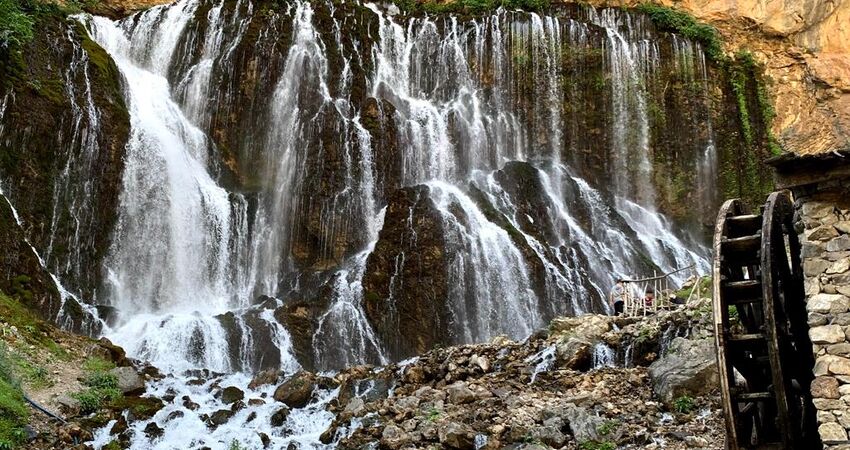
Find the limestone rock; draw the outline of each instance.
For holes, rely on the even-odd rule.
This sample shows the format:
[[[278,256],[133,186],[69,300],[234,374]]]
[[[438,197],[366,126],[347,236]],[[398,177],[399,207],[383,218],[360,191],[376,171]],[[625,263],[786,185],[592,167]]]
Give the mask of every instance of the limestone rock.
[[[210,417],[210,422],[217,426],[222,425],[228,422],[232,418],[235,413],[228,409],[222,409],[214,412]]]
[[[475,401],[476,397],[475,393],[469,389],[465,382],[457,382],[447,387],[448,398],[450,403],[461,404],[470,403]]]
[[[806,305],[807,310],[811,312],[822,313],[839,314],[847,312],[850,310],[850,298],[837,294],[827,294],[823,293],[812,296],[808,301]]]
[[[290,411],[289,408],[284,406],[273,414],[270,418],[270,422],[273,427],[278,427],[284,424],[289,415]]]
[[[840,221],[834,224],[833,223],[834,228],[841,232],[841,233],[850,234],[850,221]]]
[[[133,367],[115,367],[108,372],[117,378],[118,389],[125,395],[136,395],[144,393],[145,389],[145,384],[144,380],[136,371]]]
[[[281,371],[278,369],[271,368],[261,371],[255,375],[251,381],[248,386],[249,389],[255,390],[259,387],[266,385],[273,384],[277,382],[281,375]]]
[[[828,242],[826,247],[827,251],[834,252],[848,250],[850,250],[850,235],[845,234]]]
[[[592,348],[591,343],[581,339],[573,337],[570,337],[565,340],[559,341],[556,345],[556,354],[561,364],[564,368],[574,369],[587,368],[591,362]]]
[[[838,232],[833,226],[829,225],[824,225],[815,229],[808,235],[808,239],[812,241],[827,241],[831,239],[840,236]]]
[[[850,359],[846,358],[838,357],[833,361],[829,363],[829,372],[834,374],[845,375],[850,375]],[[822,359],[819,356],[818,360]]]
[[[473,431],[466,425],[454,422],[449,422],[439,428],[438,433],[440,443],[449,448],[460,450],[471,450],[475,448]]]
[[[568,423],[570,429],[577,442],[594,441],[599,440],[600,436],[598,431],[605,422],[605,420],[588,411],[586,408],[575,406],[568,406],[563,412],[563,417]]]
[[[845,258],[837,261],[830,266],[826,271],[827,274],[837,274],[847,272],[850,268],[850,259]]]
[[[814,379],[811,384],[811,393],[813,397],[817,398],[836,399],[840,398],[839,387],[839,383],[835,378],[822,376]]]
[[[653,391],[665,402],[671,402],[676,398],[683,395],[700,395],[718,387],[718,376],[715,352],[713,341],[706,339],[695,341],[688,340],[681,338],[676,338],[671,345],[670,350],[666,356],[654,362],[649,368],[649,374],[653,384]]]
[[[843,427],[837,423],[829,422],[830,423],[825,423],[819,426],[818,431],[823,441],[842,441],[847,440],[847,433]]]
[[[813,344],[832,344],[844,341],[845,337],[843,329],[837,325],[825,325],[809,329],[809,335]]]
[[[305,371],[300,371],[282,384],[274,391],[273,398],[277,401],[283,403],[291,408],[301,408],[307,405],[311,399],[314,388],[315,380],[315,375]]]

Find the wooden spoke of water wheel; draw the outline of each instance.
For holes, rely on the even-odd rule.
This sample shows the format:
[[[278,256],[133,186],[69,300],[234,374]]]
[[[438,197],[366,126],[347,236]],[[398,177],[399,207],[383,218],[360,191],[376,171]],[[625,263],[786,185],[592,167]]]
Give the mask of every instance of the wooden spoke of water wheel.
[[[770,195],[760,214],[749,214],[739,200],[729,200],[721,207],[716,224],[714,242],[715,257],[713,271],[714,295],[713,304],[718,365],[720,373],[721,393],[727,428],[727,444],[730,449],[769,449],[819,448],[812,404],[808,390],[812,377],[813,358],[807,331],[799,242],[793,228],[793,207],[788,192],[779,192]],[[733,324],[729,317],[734,315],[739,320]]]

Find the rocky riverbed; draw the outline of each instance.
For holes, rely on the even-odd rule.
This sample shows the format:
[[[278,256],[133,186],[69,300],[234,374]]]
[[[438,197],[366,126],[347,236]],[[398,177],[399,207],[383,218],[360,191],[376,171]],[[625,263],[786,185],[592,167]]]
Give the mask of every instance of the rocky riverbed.
[[[335,373],[264,371],[252,377],[197,371],[165,375],[148,366],[131,373],[126,366],[114,369],[123,398],[105,403],[98,411],[82,414],[79,403],[65,395],[45,400],[46,405],[60,405],[70,423],[57,427],[41,427],[30,448],[169,448],[178,442],[188,448],[453,448],[458,449],[539,448],[596,449],[633,448],[722,448],[724,436],[723,421],[718,401],[713,346],[710,334],[708,299],[642,318],[615,318],[597,315],[559,318],[521,343],[500,336],[488,343],[434,349],[418,357],[385,366],[357,366]],[[145,379],[145,394],[138,389],[139,379]]]

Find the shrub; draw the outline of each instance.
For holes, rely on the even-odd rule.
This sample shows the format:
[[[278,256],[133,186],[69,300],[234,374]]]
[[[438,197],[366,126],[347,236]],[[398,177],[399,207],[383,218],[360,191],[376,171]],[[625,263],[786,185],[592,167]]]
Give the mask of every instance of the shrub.
[[[672,8],[650,3],[643,3],[636,8],[647,15],[659,29],[674,32],[701,44],[709,58],[716,62],[722,62],[725,58],[720,37],[716,29],[709,25],[700,23],[692,16],[686,13]]]
[[[695,408],[695,404],[694,399],[688,396],[680,396],[674,400],[674,407],[675,411],[681,414],[687,414],[691,412]]]
[[[19,46],[31,40],[33,36],[33,19],[22,9],[18,0],[0,0],[0,47],[6,48]]]

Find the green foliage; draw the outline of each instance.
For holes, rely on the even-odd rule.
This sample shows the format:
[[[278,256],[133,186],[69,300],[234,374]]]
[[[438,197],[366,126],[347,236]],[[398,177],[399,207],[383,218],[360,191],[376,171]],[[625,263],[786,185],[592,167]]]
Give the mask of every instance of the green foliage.
[[[34,20],[22,9],[19,0],[0,0],[0,48],[17,47],[29,41],[33,38],[33,30]]]
[[[684,12],[668,7],[650,3],[643,3],[636,8],[647,15],[659,29],[676,33],[701,44],[709,58],[717,63],[725,60],[722,43],[719,34],[715,28],[706,24],[700,23],[692,16]]]
[[[246,450],[249,448],[244,446],[240,443],[240,442],[235,439],[233,439],[230,444],[231,445],[227,448],[230,450]]]
[[[423,2],[419,2],[415,0],[395,0],[395,4],[401,9],[409,13],[447,14],[449,13],[479,15],[492,11],[500,7],[508,9],[517,9],[529,11],[541,11],[547,9],[550,4],[550,0],[456,0],[445,2],[441,2],[433,0],[427,0]]]
[[[686,396],[681,396],[675,399],[673,405],[675,411],[681,414],[687,414],[694,410],[695,406],[696,406],[693,398]]]
[[[597,433],[601,436],[607,436],[612,433],[618,429],[620,425],[619,421],[615,420],[608,420],[602,424],[597,427]]]
[[[79,392],[70,395],[80,402],[80,408],[82,413],[92,413],[98,411],[105,403],[118,401],[124,397],[118,387],[118,380],[115,375],[105,372],[113,365],[97,358],[90,358],[84,365],[84,369],[89,372],[83,382],[87,388]]]
[[[612,450],[616,449],[616,445],[612,442],[608,441],[583,441],[579,446],[579,450]]]
[[[429,409],[427,416],[427,420],[431,422],[433,422],[439,419],[441,415],[441,411],[433,407]]]
[[[83,370],[87,372],[105,372],[115,368],[115,364],[111,361],[98,357],[90,357],[84,362],[83,366]]]
[[[24,430],[28,417],[28,409],[19,383],[13,372],[13,363],[10,359],[5,343],[0,342],[0,449],[13,448],[24,440],[26,434]]]
[[[727,307],[727,311],[730,323],[734,325],[739,323],[740,321],[739,313],[736,306],[729,306]]]

